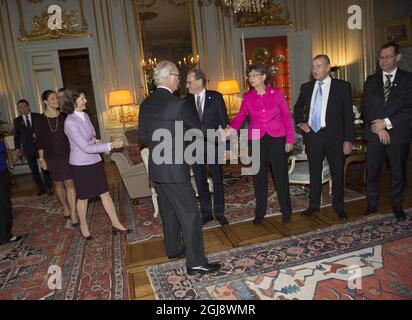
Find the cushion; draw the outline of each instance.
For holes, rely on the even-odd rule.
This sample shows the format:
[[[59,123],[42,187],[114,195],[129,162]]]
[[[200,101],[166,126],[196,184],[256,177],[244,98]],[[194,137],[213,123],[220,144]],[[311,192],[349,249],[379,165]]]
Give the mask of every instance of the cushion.
[[[133,144],[135,145],[130,145],[125,147],[125,149],[128,154],[130,160],[132,161],[133,165],[137,165],[138,164],[143,163],[143,161],[140,152],[140,148],[138,144]]]

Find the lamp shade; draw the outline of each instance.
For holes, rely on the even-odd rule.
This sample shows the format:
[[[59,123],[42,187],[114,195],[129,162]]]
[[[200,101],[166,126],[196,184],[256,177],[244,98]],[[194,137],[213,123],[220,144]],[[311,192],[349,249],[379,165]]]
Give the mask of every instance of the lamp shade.
[[[109,101],[109,107],[120,106],[126,105],[130,105],[134,104],[134,101],[132,96],[129,90],[127,89],[123,89],[121,90],[114,90],[110,92]]]
[[[224,95],[238,94],[240,91],[238,83],[236,80],[230,80],[226,81],[220,81],[218,84],[218,86],[217,91]]]

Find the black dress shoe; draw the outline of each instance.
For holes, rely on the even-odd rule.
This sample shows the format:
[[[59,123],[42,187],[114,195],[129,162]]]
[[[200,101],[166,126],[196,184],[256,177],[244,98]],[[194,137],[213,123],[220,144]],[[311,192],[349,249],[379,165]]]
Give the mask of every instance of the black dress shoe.
[[[37,196],[41,196],[45,194],[47,192],[44,190],[39,190],[37,194]]]
[[[340,220],[348,220],[348,215],[343,211],[337,213]]]
[[[115,235],[119,233],[124,234],[129,234],[133,232],[133,230],[129,229],[122,230],[117,228],[113,226],[112,227],[112,231],[113,235]]]
[[[48,197],[49,196],[53,196],[55,194],[50,190],[48,191],[47,192]]]
[[[256,225],[260,225],[263,219],[264,218],[256,217],[255,217],[253,221],[253,224]]]
[[[404,211],[403,210],[401,211],[396,211],[395,213],[395,217],[400,221],[405,221],[407,217]]]
[[[364,216],[366,216],[377,213],[377,208],[375,207],[368,207],[364,212]]]
[[[214,220],[212,216],[206,216],[208,217],[203,217],[201,218],[202,226],[206,225],[207,223],[212,221]]]
[[[320,211],[319,209],[311,208],[310,207],[308,208],[301,213],[301,215],[305,217],[309,217],[315,214],[315,213],[319,213]]]
[[[21,240],[23,237],[21,236],[14,236],[10,238],[7,242],[8,243],[16,242]]]
[[[291,222],[292,216],[291,214],[287,215],[283,215],[282,218],[282,224],[287,225]]]
[[[187,268],[187,274],[191,276],[193,275],[206,274],[212,273],[216,272],[221,269],[221,265],[218,263],[207,263],[207,264],[200,266],[192,268]]]
[[[228,220],[224,217],[216,217],[216,220],[221,224],[219,225],[224,226],[229,225],[229,224]]]
[[[91,234],[88,236],[87,237],[82,234],[82,237],[87,241],[89,241],[93,239],[93,236]]]
[[[171,260],[178,260],[183,259],[185,258],[185,254],[184,253],[176,256],[168,256],[168,259]]]

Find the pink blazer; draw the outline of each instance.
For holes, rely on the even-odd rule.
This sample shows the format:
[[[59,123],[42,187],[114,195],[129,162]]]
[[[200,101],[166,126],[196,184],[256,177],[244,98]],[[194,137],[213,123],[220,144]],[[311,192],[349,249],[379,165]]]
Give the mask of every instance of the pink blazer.
[[[263,96],[259,96],[256,90],[253,89],[244,94],[240,110],[236,117],[231,122],[230,127],[239,131],[247,116],[249,116],[248,139],[251,140],[257,140],[262,138],[266,133],[273,137],[281,137],[286,136],[286,144],[293,144],[295,140],[294,123],[288,104],[282,92],[277,88],[270,86],[266,86],[266,92]],[[252,129],[259,129],[260,133],[256,136],[252,136]]]
[[[65,120],[64,131],[68,138],[70,145],[70,157],[69,161],[71,165],[81,166],[94,164],[103,161],[99,153],[105,153],[109,151],[109,147],[108,144],[96,144],[96,135],[95,130],[91,123],[89,118],[86,113],[86,121],[84,121],[78,116],[74,114],[69,114]]]

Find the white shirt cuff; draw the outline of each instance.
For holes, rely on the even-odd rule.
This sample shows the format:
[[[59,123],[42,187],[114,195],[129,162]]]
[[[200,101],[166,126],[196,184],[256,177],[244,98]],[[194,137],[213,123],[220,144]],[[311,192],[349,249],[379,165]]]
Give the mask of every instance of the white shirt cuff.
[[[390,122],[389,118],[385,118],[384,120],[386,128],[389,130],[393,128],[391,121]]]

